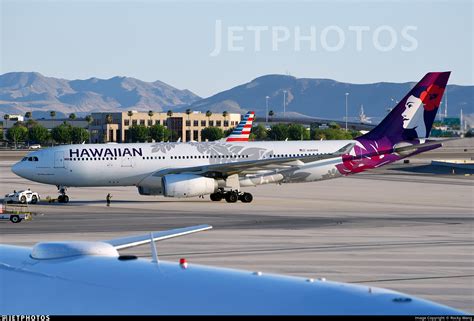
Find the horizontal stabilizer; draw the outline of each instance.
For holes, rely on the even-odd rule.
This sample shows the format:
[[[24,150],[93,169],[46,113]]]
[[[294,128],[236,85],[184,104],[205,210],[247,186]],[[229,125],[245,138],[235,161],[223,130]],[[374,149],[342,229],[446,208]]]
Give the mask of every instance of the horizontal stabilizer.
[[[212,229],[212,226],[208,225],[198,225],[194,226],[169,230],[156,232],[151,233],[153,237],[153,241],[160,241],[189,234],[207,230]],[[149,243],[151,242],[150,233],[146,234],[121,238],[105,241],[104,242],[112,245],[118,250],[137,246]]]
[[[375,156],[379,156],[382,155],[395,153],[405,157],[411,154],[416,153],[424,152],[438,148],[442,146],[444,142],[448,141],[453,139],[447,139],[449,140],[435,141],[431,141],[426,143],[418,144],[411,144],[407,142],[396,144],[393,148],[385,150],[379,150],[372,152],[367,153],[363,153],[356,155],[343,155],[343,161],[349,161],[361,159],[368,158]]]

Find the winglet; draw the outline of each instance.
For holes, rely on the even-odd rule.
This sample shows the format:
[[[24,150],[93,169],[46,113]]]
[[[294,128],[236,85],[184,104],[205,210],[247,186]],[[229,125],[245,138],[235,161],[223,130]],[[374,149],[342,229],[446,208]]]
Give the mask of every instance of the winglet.
[[[149,243],[153,241],[160,241],[189,234],[207,230],[212,229],[212,226],[208,225],[198,225],[196,226],[187,227],[157,232],[147,234],[127,237],[104,241],[106,243],[111,244],[114,248],[118,250],[137,246]]]

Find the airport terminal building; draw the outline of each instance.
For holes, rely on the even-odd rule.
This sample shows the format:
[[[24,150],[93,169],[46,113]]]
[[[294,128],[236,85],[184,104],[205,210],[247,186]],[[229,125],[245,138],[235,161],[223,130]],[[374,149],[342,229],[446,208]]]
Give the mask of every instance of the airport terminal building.
[[[154,113],[150,116],[147,112],[134,111],[130,117],[128,112],[98,113],[92,113],[93,121],[89,127],[92,143],[111,142],[123,143],[128,142],[129,134],[129,127],[136,125],[142,125],[149,127],[157,124],[162,125],[170,129],[180,137],[182,142],[195,141],[201,142],[201,130],[208,126],[218,127],[225,131],[238,125],[241,119],[241,114],[229,113],[225,116],[221,113],[214,113],[208,118],[205,113],[194,111],[189,114],[183,113],[174,113],[170,116],[166,113]],[[178,139],[173,136],[173,140]]]
[[[67,118],[49,119],[34,119],[35,122],[50,130],[62,124],[66,123],[72,126],[88,129],[91,137],[91,143],[98,143],[111,142],[124,143],[128,142],[128,137],[129,128],[134,125],[143,125],[147,127],[157,124],[165,126],[173,131],[173,141],[178,140],[180,137],[182,142],[197,141],[201,142],[201,131],[206,127],[212,126],[221,128],[224,131],[237,126],[241,119],[241,115],[236,113],[229,113],[225,116],[221,113],[213,113],[208,117],[203,113],[195,111],[189,114],[183,113],[174,113],[170,116],[166,113],[154,112],[151,117],[148,112],[134,111],[131,117],[127,112],[97,112],[91,114],[93,120],[90,124],[83,118],[71,119]],[[11,118],[8,120],[4,120],[2,129],[5,137],[7,130],[15,125],[18,121],[23,122],[24,118]]]

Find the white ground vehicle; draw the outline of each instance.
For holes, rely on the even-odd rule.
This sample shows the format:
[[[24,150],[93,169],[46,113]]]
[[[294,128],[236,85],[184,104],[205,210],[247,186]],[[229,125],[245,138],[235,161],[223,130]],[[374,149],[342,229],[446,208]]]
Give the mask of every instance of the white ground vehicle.
[[[30,203],[35,204],[40,201],[40,195],[36,192],[34,192],[29,189],[25,190],[19,191],[15,191],[5,195],[4,202],[11,203],[24,203],[22,204]]]
[[[13,223],[19,223],[24,220],[28,220],[31,219],[31,214],[27,213],[12,214],[10,213],[4,213],[0,214],[0,220],[8,220],[12,222]]]

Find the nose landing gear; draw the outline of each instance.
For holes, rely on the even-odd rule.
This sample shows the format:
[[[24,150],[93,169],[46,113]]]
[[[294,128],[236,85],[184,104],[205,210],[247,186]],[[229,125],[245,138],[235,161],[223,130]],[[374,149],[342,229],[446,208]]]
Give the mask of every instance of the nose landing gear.
[[[58,197],[58,202],[61,203],[67,203],[69,202],[69,198],[66,194],[67,187],[63,186],[58,186],[58,190],[60,195]]]

